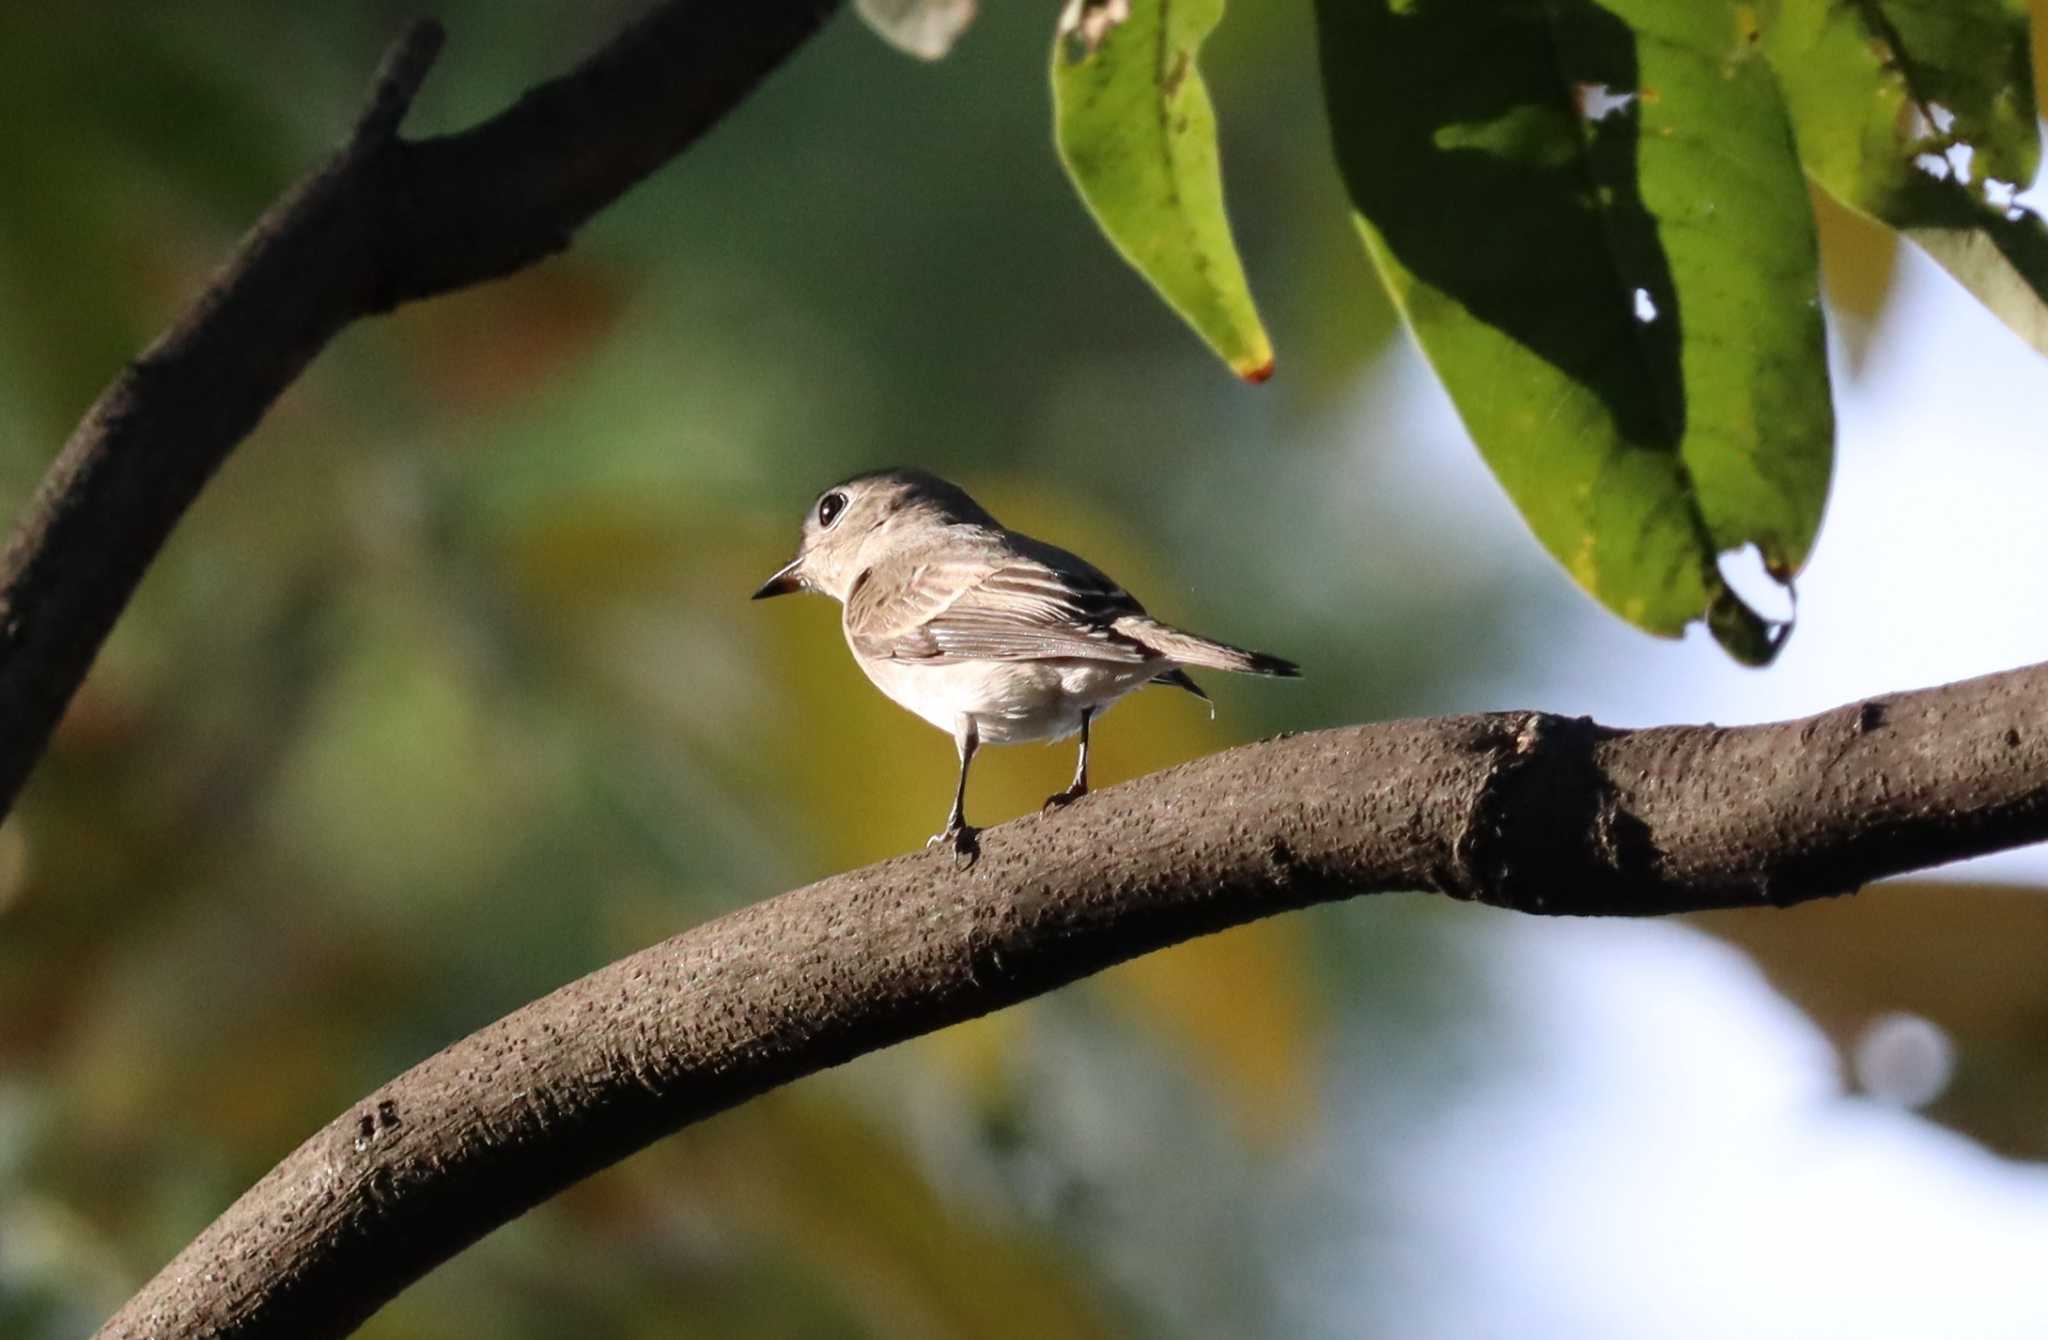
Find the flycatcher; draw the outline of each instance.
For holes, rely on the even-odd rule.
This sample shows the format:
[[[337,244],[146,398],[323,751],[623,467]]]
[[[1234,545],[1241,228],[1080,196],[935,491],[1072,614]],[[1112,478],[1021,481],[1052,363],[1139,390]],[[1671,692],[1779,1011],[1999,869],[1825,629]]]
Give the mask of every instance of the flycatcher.
[[[1155,620],[1117,583],[1073,553],[1006,529],[959,487],[919,469],[890,469],[855,476],[822,492],[803,523],[797,556],[754,592],[755,600],[805,590],[827,594],[843,605],[843,630],[857,665],[888,698],[954,736],[961,768],[947,824],[927,845],[949,844],[968,862],[977,855],[976,831],[963,818],[968,769],[980,744],[1060,739],[1079,732],[1079,758],[1071,786],[1046,801],[1048,809],[1086,795],[1090,721],[1125,693],[1159,682],[1208,698],[1186,671],[1188,666],[1294,678],[1300,669],[1286,660],[1199,637]]]

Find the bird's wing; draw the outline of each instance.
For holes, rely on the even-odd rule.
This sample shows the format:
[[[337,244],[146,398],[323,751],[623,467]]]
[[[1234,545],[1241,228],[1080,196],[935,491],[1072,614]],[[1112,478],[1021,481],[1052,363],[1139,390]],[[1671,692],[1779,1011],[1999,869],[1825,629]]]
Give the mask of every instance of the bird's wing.
[[[865,656],[934,664],[974,660],[1022,661],[1066,658],[1135,665],[1161,658],[1158,653],[1115,627],[1117,620],[1144,613],[1138,602],[1091,566],[1048,546],[1033,546],[1046,551],[1046,557],[1014,551],[891,565],[892,574],[871,572],[858,583],[846,602],[845,626],[855,649]]]

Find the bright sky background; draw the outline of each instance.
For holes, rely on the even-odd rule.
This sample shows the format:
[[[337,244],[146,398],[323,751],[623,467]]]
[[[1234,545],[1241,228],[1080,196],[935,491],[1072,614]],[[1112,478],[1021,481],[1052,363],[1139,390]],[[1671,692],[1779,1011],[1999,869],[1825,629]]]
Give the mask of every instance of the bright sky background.
[[[1972,1337],[2048,1336],[2048,1168],[2007,1162],[1913,1115],[1843,1095],[1828,1043],[1739,953],[1677,924],[1556,922],[1492,917],[1473,936],[1526,1063],[1489,1076],[1471,1102],[1416,1127],[1403,1218],[1415,1235],[1407,1337],[1911,1337],[1956,1334],[1956,1298],[1975,1300]],[[1816,553],[1800,585],[1799,625],[1779,663],[1764,673],[1736,667],[1699,632],[1679,644],[1631,631],[1586,600],[1545,606],[1542,653],[1505,664],[1479,708],[1540,707],[1620,724],[1759,721],[1805,714],[1856,699],[2048,660],[2048,364],[1987,315],[1930,262],[1906,248],[1893,302],[1853,377],[1836,348],[1839,427],[1836,478]],[[1408,447],[1370,464],[1378,487],[1401,492],[1423,510],[1413,523],[1471,539],[1450,564],[1551,566],[1489,478],[1421,361],[1404,347],[1359,394],[1361,422],[1405,416],[1391,435]],[[1976,876],[2048,883],[2048,847],[1954,867]],[[1341,1178],[1345,1125],[1375,1118],[1370,1075],[1361,1075],[1334,1120],[1336,1156]],[[1346,1249],[1339,1243],[1321,1268],[1342,1280]],[[1350,1334],[1340,1307],[1328,1333]],[[1356,1260],[1386,1247],[1359,1242]],[[1467,1267],[1488,1281],[1471,1291]]]

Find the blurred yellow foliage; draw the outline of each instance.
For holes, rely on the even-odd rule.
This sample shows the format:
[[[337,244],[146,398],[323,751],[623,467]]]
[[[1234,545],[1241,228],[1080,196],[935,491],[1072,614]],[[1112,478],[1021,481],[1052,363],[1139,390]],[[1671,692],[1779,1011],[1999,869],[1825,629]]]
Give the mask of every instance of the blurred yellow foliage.
[[[684,1133],[653,1155],[671,1186],[687,1188],[708,1210],[807,1258],[872,1334],[908,1340],[1033,1340],[1117,1335],[1050,1245],[1015,1233],[993,1237],[962,1210],[936,1198],[898,1146],[843,1108],[784,1092],[756,1101],[742,1117],[726,1116]]]
[[[1097,988],[1158,1033],[1193,1075],[1207,1083],[1246,1139],[1272,1149],[1303,1138],[1318,1113],[1316,1077],[1323,1039],[1323,1020],[1305,980],[1308,969],[1304,923],[1298,918],[1275,918],[1213,935],[1149,955],[1104,974]]]

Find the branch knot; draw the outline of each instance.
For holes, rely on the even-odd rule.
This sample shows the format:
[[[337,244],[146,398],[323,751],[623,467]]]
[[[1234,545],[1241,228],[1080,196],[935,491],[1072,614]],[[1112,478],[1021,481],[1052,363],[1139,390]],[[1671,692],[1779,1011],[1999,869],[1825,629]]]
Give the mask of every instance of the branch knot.
[[[1549,913],[1557,903],[1579,914],[1611,903],[1614,911],[1630,908],[1630,888],[1655,857],[1645,825],[1625,809],[1596,755],[1597,745],[1625,733],[1597,725],[1589,717],[1567,718],[1539,711],[1493,717],[1475,744],[1492,757],[1455,844],[1455,862],[1449,892],[1452,896],[1531,913]]]

